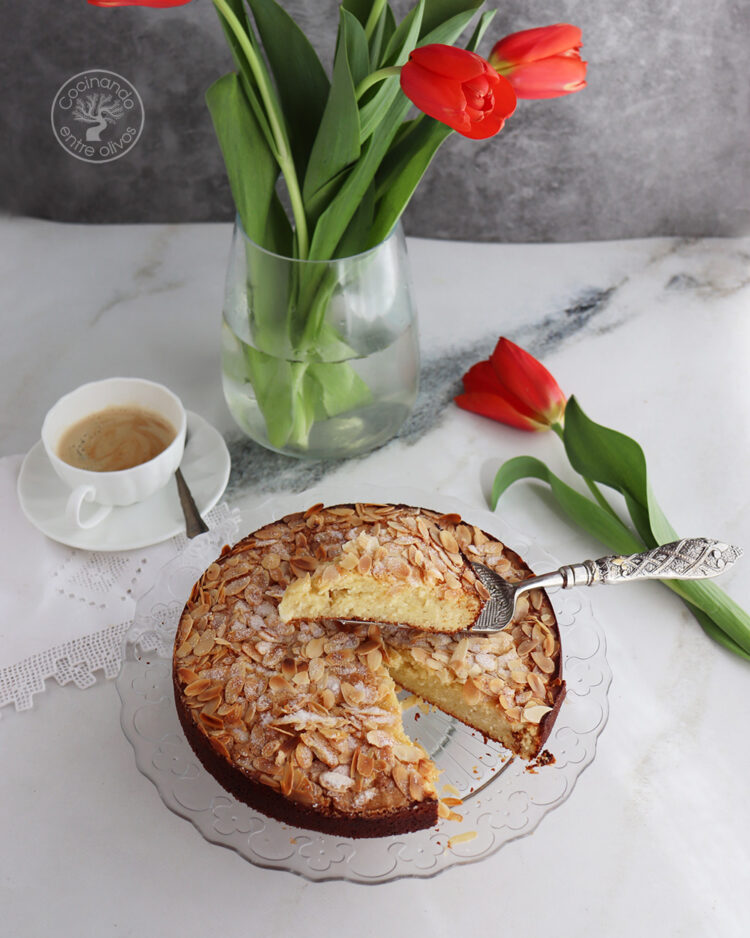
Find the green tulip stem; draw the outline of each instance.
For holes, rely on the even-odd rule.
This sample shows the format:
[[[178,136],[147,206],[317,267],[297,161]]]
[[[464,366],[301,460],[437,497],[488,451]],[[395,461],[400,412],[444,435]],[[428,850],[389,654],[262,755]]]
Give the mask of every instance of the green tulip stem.
[[[361,81],[356,90],[356,98],[360,99],[367,90],[375,84],[388,78],[400,75],[401,70],[401,66],[393,66],[383,68],[369,74]]]
[[[306,259],[309,251],[309,238],[301,191],[293,160],[280,106],[268,81],[264,67],[246,33],[233,11],[224,0],[213,0],[214,5],[236,37],[257,83],[259,92],[264,105],[276,146],[276,158],[286,183],[295,224],[299,259]]]
[[[365,35],[369,42],[385,6],[386,0],[374,0],[365,27]]]

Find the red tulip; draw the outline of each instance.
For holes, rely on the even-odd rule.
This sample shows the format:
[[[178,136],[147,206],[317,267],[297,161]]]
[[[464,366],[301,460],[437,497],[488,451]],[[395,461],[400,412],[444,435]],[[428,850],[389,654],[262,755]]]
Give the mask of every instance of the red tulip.
[[[499,41],[493,48],[489,58],[491,65],[510,81],[518,98],[553,98],[578,91],[586,86],[586,62],[581,60],[580,51],[582,34],[579,28],[567,23],[516,32]]]
[[[140,6],[155,8],[167,8],[185,5],[191,0],[88,0],[88,4],[103,7]]]
[[[485,139],[498,133],[516,107],[516,96],[509,81],[498,74],[484,58],[470,51],[442,44],[432,44],[416,48],[410,55],[409,60],[402,68],[400,74],[401,87],[406,95],[420,110],[471,139]]]
[[[459,407],[520,429],[532,431],[545,430],[562,422],[566,399],[555,379],[542,364],[522,348],[505,338],[501,338],[489,360],[476,363],[463,377],[465,392],[454,399]]]

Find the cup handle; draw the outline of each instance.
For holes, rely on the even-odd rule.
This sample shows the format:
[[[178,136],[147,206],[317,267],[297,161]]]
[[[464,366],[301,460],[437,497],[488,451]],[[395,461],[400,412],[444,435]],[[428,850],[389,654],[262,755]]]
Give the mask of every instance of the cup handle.
[[[69,522],[83,529],[93,528],[106,518],[112,510],[112,506],[100,506],[95,512],[84,519],[81,515],[81,509],[84,502],[94,502],[96,492],[93,486],[87,485],[81,485],[72,491],[68,499],[66,507],[66,517]]]

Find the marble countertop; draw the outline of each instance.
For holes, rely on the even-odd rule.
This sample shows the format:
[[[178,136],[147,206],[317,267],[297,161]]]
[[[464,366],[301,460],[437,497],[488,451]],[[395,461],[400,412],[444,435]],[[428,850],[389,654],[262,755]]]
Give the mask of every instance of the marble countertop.
[[[286,936],[303,921],[305,935],[320,936],[345,928],[363,936],[502,932],[511,934],[744,936],[750,915],[747,873],[750,868],[750,750],[745,746],[750,666],[708,640],[674,595],[655,583],[600,591],[590,598],[606,634],[612,678],[609,722],[599,740],[597,755],[570,795],[533,833],[482,862],[446,871],[433,880],[407,880],[372,888],[343,883],[311,884],[285,873],[264,871],[205,842],[191,826],[166,810],[152,784],[140,775],[119,725],[119,701],[112,681],[86,690],[50,685],[29,713],[2,712],[0,903],[8,935],[152,935]],[[8,218],[0,222],[0,384],[3,399],[0,456],[24,452],[36,442],[44,413],[58,396],[84,381],[119,373],[163,381],[226,435],[234,462],[227,499],[240,507],[273,492],[299,491],[318,481],[406,482],[483,506],[499,463],[522,452],[539,456],[564,478],[573,479],[555,436],[523,434],[459,410],[451,403],[461,374],[504,334],[538,355],[592,418],[638,438],[646,453],[654,489],[668,517],[681,533],[712,536],[750,548],[750,504],[746,490],[750,438],[750,239],[689,241],[669,239],[558,245],[475,245],[411,239],[409,249],[420,319],[423,368],[419,403],[397,439],[372,454],[349,462],[301,463],[270,453],[240,437],[223,402],[219,376],[219,318],[231,229],[227,225],[86,227]],[[600,545],[567,524],[539,485],[519,482],[500,502],[504,518],[564,562],[604,553]],[[744,560],[721,583],[742,605],[750,607],[750,582]]]

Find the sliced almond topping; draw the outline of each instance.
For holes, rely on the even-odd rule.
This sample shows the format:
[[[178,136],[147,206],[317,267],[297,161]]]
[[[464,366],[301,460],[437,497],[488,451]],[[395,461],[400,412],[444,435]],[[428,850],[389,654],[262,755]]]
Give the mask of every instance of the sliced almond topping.
[[[488,537],[477,527],[473,525],[473,541],[475,545],[480,546],[488,543]]]
[[[292,658],[287,657],[282,660],[281,667],[282,673],[285,678],[290,679],[296,674],[297,668],[295,660]]]
[[[206,629],[195,644],[192,652],[199,658],[204,656],[209,653],[214,646],[215,642],[215,632],[211,629]]]
[[[275,692],[288,691],[292,691],[292,686],[285,678],[280,675],[273,675],[269,681],[269,687],[271,691]]]
[[[304,652],[307,658],[314,659],[320,657],[323,653],[325,638],[322,636],[309,640],[305,647]]]
[[[519,644],[517,651],[519,656],[523,656],[531,652],[538,647],[539,642],[534,639],[527,639]]]
[[[459,550],[458,545],[455,538],[451,532],[447,530],[441,529],[439,533],[440,542],[447,552],[451,554],[457,554]]]
[[[223,685],[219,683],[215,683],[197,695],[197,699],[202,702],[205,702],[221,698],[223,694]]]
[[[294,787],[294,767],[292,761],[288,760],[285,765],[281,780],[281,792],[285,797],[289,797]]]
[[[203,725],[210,729],[223,729],[224,723],[222,718],[213,714],[208,714],[201,712],[199,715],[199,719]]]
[[[367,654],[370,652],[380,648],[380,643],[372,639],[368,639],[360,643],[360,644],[356,650],[358,654]]]
[[[443,526],[454,526],[461,524],[462,520],[460,514],[454,512],[441,515],[437,520],[438,525]]]
[[[416,746],[403,743],[394,743],[393,748],[394,755],[403,762],[410,763],[416,763],[425,758],[425,754],[423,750]]]
[[[261,566],[268,571],[276,569],[281,564],[281,559],[278,554],[271,552],[267,552],[261,558]]]
[[[468,637],[461,638],[454,648],[451,660],[453,662],[459,663],[465,660],[468,650],[470,641]]]
[[[196,696],[206,690],[211,685],[211,681],[207,679],[199,679],[191,683],[184,688],[184,692],[186,696],[191,697]]]
[[[358,557],[353,553],[345,553],[337,562],[340,569],[344,571],[352,571],[358,564]]]
[[[476,831],[467,831],[454,835],[448,839],[447,844],[448,849],[452,849],[453,847],[462,843],[468,842],[476,838],[478,835]]]
[[[347,704],[352,707],[356,707],[363,703],[365,697],[365,693],[364,689],[354,686],[347,682],[341,682],[341,692],[344,699]]]
[[[372,745],[378,748],[384,748],[392,745],[393,739],[389,734],[381,730],[370,730],[366,735],[366,740]]]
[[[325,666],[321,658],[316,658],[311,660],[308,667],[308,675],[310,680],[317,683],[321,681],[325,673]]]
[[[547,657],[551,657],[554,652],[555,648],[555,641],[554,637],[550,633],[544,638],[542,649],[544,653]]]
[[[313,756],[312,751],[308,746],[301,742],[295,747],[295,758],[299,766],[304,769],[309,769],[313,762]]]
[[[553,673],[555,669],[555,665],[553,661],[540,652],[532,652],[531,657],[542,672],[549,674]]]
[[[323,586],[327,586],[339,579],[340,575],[339,571],[334,564],[331,564],[326,566],[320,578],[320,582]]]
[[[392,773],[393,781],[404,796],[409,797],[409,771],[403,763],[398,762],[393,766]]]
[[[336,792],[343,792],[351,788],[354,784],[353,779],[339,772],[323,772],[319,777],[320,784],[327,789]]]
[[[374,771],[374,760],[370,754],[363,752],[360,748],[357,763],[357,770],[360,775],[366,778],[371,777]]]
[[[328,688],[326,688],[321,695],[321,699],[323,707],[328,711],[329,711],[334,707],[336,700],[334,693]]]
[[[504,682],[499,678],[492,678],[489,682],[489,688],[490,692],[497,695],[501,694],[505,687]]]
[[[372,559],[369,554],[365,554],[360,557],[358,562],[357,567],[358,572],[362,575],[366,575],[370,572],[372,565]]]
[[[523,716],[526,721],[534,724],[538,724],[544,715],[552,710],[552,708],[548,706],[538,705],[530,705],[525,708],[523,712]]]
[[[372,672],[377,672],[382,665],[383,659],[381,651],[377,648],[367,654],[366,660],[368,669]]]
[[[479,703],[482,698],[482,692],[477,686],[471,678],[468,678],[462,689],[464,699],[468,705],[473,706]]]
[[[179,680],[185,684],[189,684],[199,679],[197,674],[189,668],[179,668],[177,671],[177,676]]]
[[[546,699],[546,687],[540,676],[534,672],[529,672],[528,677],[528,684],[531,690],[536,697],[542,700]]]

